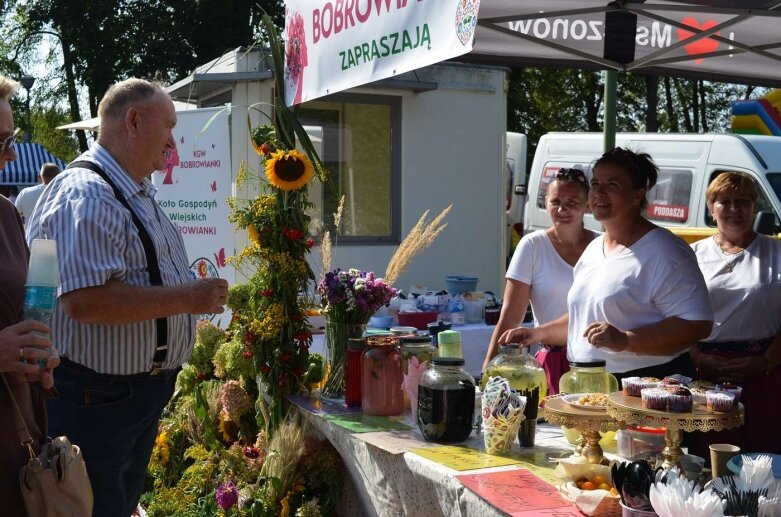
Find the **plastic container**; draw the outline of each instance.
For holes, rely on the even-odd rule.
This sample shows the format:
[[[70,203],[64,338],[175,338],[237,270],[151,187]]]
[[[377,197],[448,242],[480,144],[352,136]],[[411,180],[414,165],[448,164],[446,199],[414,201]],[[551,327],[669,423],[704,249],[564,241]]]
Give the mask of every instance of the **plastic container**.
[[[438,348],[439,356],[442,357],[463,358],[461,339],[461,332],[450,330],[440,331],[437,336],[438,342]]]
[[[643,427],[631,427],[619,430],[616,436],[618,446],[617,451],[618,455],[628,459],[647,452],[661,452],[665,447],[665,430]]]
[[[622,517],[658,517],[657,513],[653,511],[646,511],[638,510],[625,506],[620,500],[619,502],[622,512]]]
[[[463,300],[464,307],[465,321],[467,324],[472,323],[478,323],[482,322],[484,318],[484,314],[483,314],[486,302],[485,299],[479,299],[477,300]]]
[[[402,362],[402,357],[398,347],[398,340],[393,337],[368,337],[367,342],[367,349],[363,352],[361,360],[362,396],[362,405],[363,413],[367,415],[384,416],[400,415],[404,410],[404,400],[401,386],[403,381]]]
[[[400,346],[402,357],[402,367],[405,374],[408,372],[409,358],[416,357],[420,363],[427,361],[430,363],[432,359],[438,356],[438,349],[433,345],[431,336],[427,335],[419,336],[406,336],[400,338]]]
[[[369,324],[371,327],[381,329],[389,329],[393,325],[395,318],[392,316],[372,316],[370,319]]]
[[[348,346],[346,370],[345,383],[345,404],[349,407],[361,407],[362,401],[362,355],[367,347],[365,338],[353,338],[348,340]]]
[[[400,311],[398,315],[399,326],[411,326],[421,330],[426,330],[429,323],[437,321],[439,314],[437,311],[428,311],[406,312]]]
[[[486,307],[484,313],[484,320],[486,325],[496,325],[500,319],[501,307],[499,304],[498,306]]]
[[[450,321],[438,321],[427,324],[428,330],[432,340],[432,345],[437,346],[438,344],[438,333],[445,330],[450,330],[452,325],[451,325]]]
[[[461,325],[465,324],[465,314],[464,305],[462,301],[458,300],[454,300],[450,302],[449,309],[450,319],[452,326]]]
[[[421,375],[419,384],[417,417],[418,425],[423,435],[427,440],[441,442],[461,442],[466,441],[473,429],[473,424],[475,397],[475,384],[471,375],[464,371],[464,360],[457,358],[433,358],[432,367]]]
[[[470,291],[475,291],[479,280],[479,277],[471,277],[455,275],[445,276],[447,291],[452,294],[463,294]]]

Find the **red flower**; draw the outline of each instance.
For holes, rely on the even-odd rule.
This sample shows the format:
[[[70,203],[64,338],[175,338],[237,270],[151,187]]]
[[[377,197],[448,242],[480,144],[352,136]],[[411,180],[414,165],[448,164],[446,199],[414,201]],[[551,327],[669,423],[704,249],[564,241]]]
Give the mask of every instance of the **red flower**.
[[[263,375],[268,375],[271,371],[271,367],[267,365],[262,365],[260,368],[261,373],[265,374]]]
[[[297,378],[301,378],[302,377],[304,373],[303,369],[299,368],[295,368],[294,370],[293,368],[293,373]]]
[[[288,362],[290,359],[290,355],[286,353],[285,353],[280,356],[280,360],[283,362]]]
[[[309,343],[305,341],[301,341],[300,343],[299,341],[299,351],[302,351],[307,350],[310,348],[310,344]]]
[[[307,248],[311,248],[314,246],[315,242],[312,238],[310,238],[306,240],[306,246]]]
[[[294,335],[294,339],[298,340],[299,341],[304,341],[310,339],[312,336],[311,332],[307,331],[305,331]]]
[[[251,344],[254,340],[255,339],[255,335],[251,332],[247,332],[244,336],[243,341],[246,344]]]
[[[246,349],[242,352],[242,356],[246,359],[249,359],[253,357],[253,353],[251,350],[247,349]]]
[[[260,452],[257,447],[251,446],[247,446],[243,448],[244,455],[249,458],[254,459],[258,458],[260,456]]]
[[[264,297],[271,297],[273,294],[273,290],[271,289],[263,289],[259,291],[259,294]]]
[[[262,155],[267,156],[273,151],[273,148],[267,143],[265,143],[260,146],[260,151]]]
[[[294,228],[289,228],[285,227],[283,230],[283,234],[289,239],[294,240],[298,240],[304,237],[304,233],[302,230]]]

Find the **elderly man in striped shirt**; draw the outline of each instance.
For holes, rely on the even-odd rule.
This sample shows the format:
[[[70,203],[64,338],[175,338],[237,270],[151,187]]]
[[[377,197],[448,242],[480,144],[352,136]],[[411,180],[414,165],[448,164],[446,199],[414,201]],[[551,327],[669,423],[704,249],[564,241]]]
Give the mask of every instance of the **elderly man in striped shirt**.
[[[28,225],[28,239],[55,238],[59,260],[59,300],[52,323],[53,341],[63,360],[54,377],[59,397],[47,403],[52,437],[63,433],[82,448],[95,495],[94,516],[129,517],[137,507],[162,410],[172,396],[177,372],[190,355],[194,339],[194,314],[221,313],[227,296],[227,282],[222,279],[193,280],[181,236],[154,199],[156,191],[148,177],[153,171],[163,169],[165,158],[176,146],[171,132],[177,121],[172,99],[156,84],[131,78],[109,88],[98,109],[101,122],[98,141],[53,181],[36,206]]]

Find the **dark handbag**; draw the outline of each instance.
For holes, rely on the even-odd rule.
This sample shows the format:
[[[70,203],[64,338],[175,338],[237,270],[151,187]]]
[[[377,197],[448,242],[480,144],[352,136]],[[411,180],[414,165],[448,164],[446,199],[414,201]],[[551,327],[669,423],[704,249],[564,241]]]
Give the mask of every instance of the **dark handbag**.
[[[28,465],[23,466],[20,473],[20,487],[28,517],[88,517],[92,514],[93,502],[93,493],[83,458],[79,447],[70,443],[67,437],[61,436],[54,439],[47,438],[37,456],[32,446],[33,441],[18,405],[5,376],[1,375],[15,409],[15,417],[20,443],[29,453]]]

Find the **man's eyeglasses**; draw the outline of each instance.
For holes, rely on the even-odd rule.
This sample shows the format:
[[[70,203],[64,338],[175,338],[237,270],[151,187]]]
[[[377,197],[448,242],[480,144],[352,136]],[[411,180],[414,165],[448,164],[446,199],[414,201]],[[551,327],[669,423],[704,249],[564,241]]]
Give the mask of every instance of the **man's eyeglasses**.
[[[19,136],[21,131],[18,127],[12,134],[3,140],[0,140],[0,157],[6,154],[6,153],[15,143]]]
[[[588,191],[590,186],[589,182],[584,173],[584,172],[579,169],[571,168],[562,168],[554,174],[554,179],[568,181],[577,181],[581,183],[586,189]]]

